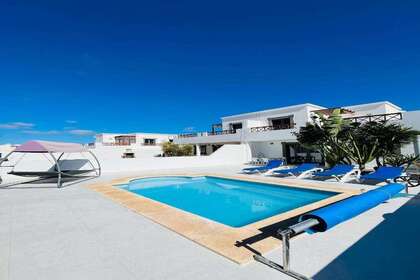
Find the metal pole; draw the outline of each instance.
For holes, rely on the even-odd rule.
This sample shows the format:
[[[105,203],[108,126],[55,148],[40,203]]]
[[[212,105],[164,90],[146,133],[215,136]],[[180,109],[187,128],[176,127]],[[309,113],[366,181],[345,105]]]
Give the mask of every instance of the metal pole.
[[[281,231],[282,241],[282,245],[283,263],[283,268],[285,271],[289,271],[290,269],[290,242],[291,230],[286,230],[282,232]]]
[[[53,154],[52,152],[48,152],[53,159],[57,168],[58,175],[57,182],[57,187],[60,188],[61,186],[61,182],[62,176],[61,169],[58,162],[56,158]]]
[[[15,152],[13,151],[12,151],[8,153],[5,157],[0,159],[0,165],[5,161],[6,161],[7,158],[13,153]]]
[[[65,153],[61,153],[59,157],[57,159],[58,163],[59,162],[64,154]]]
[[[93,157],[95,160],[98,166],[98,176],[102,175],[101,174],[101,167],[100,163],[98,159],[93,152],[89,151],[88,151]]]
[[[292,226],[291,226],[285,230],[281,231],[279,229],[278,233],[282,238],[283,265],[280,265],[260,255],[254,255],[255,260],[264,264],[272,268],[288,275],[296,279],[301,280],[305,280],[312,279],[291,270],[290,269],[290,239],[292,235],[298,234],[306,230],[319,224],[319,221],[315,219],[308,219]]]

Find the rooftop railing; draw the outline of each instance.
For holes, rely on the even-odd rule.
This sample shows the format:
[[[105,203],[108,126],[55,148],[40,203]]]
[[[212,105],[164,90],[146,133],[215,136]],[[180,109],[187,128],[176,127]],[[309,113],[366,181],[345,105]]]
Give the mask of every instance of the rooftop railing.
[[[402,113],[398,112],[400,113],[392,113],[384,114],[370,115],[351,117],[345,118],[343,119],[349,120],[353,122],[359,123],[374,122],[385,122],[393,120],[403,120]]]

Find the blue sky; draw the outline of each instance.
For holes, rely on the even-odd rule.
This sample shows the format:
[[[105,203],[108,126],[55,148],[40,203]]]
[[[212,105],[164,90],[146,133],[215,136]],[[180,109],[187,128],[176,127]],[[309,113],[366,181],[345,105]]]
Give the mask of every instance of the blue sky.
[[[420,109],[420,1],[414,1],[235,1],[108,1],[6,1],[0,1],[0,94],[1,98],[0,129],[0,143],[40,139],[86,142],[91,141],[93,132],[160,132],[177,133],[187,129],[206,130],[222,116],[239,113],[308,102],[326,106],[332,106],[389,100],[408,110]]]

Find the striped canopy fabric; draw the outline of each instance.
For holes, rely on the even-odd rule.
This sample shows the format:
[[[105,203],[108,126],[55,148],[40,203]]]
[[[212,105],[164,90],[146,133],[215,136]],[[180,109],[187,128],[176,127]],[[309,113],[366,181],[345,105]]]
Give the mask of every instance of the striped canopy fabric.
[[[21,145],[14,150],[14,152],[29,153],[71,153],[86,152],[89,150],[84,146],[77,143],[58,142],[46,141],[41,141],[38,140],[34,141],[29,141]]]

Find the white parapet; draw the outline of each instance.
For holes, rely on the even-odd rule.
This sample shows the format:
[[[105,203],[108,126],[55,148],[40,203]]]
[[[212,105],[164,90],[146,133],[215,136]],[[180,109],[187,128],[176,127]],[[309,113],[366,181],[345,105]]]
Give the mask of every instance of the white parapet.
[[[243,144],[227,144],[209,156],[168,157],[157,157],[146,151],[147,146],[140,150],[136,150],[136,158],[122,158],[121,153],[117,153],[114,149],[94,149],[94,151],[101,163],[103,172],[114,172],[137,171],[147,171],[171,169],[190,168],[198,167],[215,166],[240,165],[251,160],[249,145]]]

